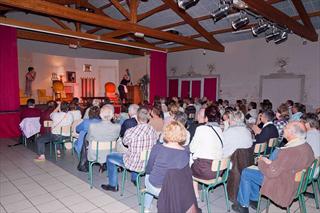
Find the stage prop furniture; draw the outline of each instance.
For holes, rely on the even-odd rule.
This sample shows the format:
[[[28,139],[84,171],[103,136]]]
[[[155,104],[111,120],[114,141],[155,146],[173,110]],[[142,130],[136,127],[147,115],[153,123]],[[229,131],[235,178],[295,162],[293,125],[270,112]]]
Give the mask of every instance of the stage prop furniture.
[[[23,90],[21,88],[19,91],[20,103],[20,105],[26,105],[27,104],[27,100],[30,98],[25,95]]]
[[[127,98],[129,103],[140,104],[143,100],[142,101],[142,96],[141,92],[140,87],[139,85],[135,85],[131,86],[127,86],[128,90]]]
[[[46,93],[46,89],[37,89],[38,101],[39,104],[44,103],[42,104],[46,104],[48,101],[52,100],[52,96],[47,96]]]

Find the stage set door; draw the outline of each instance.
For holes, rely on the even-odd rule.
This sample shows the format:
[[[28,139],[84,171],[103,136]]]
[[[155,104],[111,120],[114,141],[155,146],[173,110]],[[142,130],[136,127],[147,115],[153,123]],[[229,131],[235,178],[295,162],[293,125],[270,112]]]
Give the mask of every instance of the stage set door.
[[[189,97],[195,98],[196,97],[204,97],[204,96],[211,100],[217,100],[218,96],[218,84],[219,78],[217,77],[206,77],[194,78],[190,77],[192,78],[169,78],[168,81],[168,96],[171,97],[180,97],[184,98]]]

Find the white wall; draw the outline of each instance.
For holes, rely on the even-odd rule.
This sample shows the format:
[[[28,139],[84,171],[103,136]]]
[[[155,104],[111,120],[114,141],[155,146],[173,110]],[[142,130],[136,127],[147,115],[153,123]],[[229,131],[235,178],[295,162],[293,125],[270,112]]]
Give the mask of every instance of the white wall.
[[[288,65],[285,68],[288,72],[298,74],[304,74],[306,77],[305,87],[306,101],[307,106],[315,108],[320,106],[320,42],[309,42],[305,45],[302,44],[302,39],[290,33],[288,41],[279,45],[272,43],[266,43],[264,38],[229,43],[225,43],[225,53],[220,53],[207,50],[205,56],[202,50],[193,50],[169,54],[167,64],[168,76],[172,75],[171,70],[174,66],[177,70],[175,75],[181,75],[187,73],[191,64],[194,68],[195,72],[205,75],[209,74],[207,64],[215,64],[216,71],[212,74],[220,74],[220,98],[231,100],[233,103],[236,99],[243,98],[250,100],[259,101],[259,81],[261,75],[268,75],[276,72],[280,69],[275,64],[278,57],[289,57]]]
[[[138,80],[143,76],[150,73],[149,71],[150,67],[149,62],[149,56],[146,56],[142,57],[138,57],[130,59],[125,59],[119,60],[119,82],[121,81],[126,69],[129,69],[131,76],[131,80],[133,84],[137,84]]]
[[[37,99],[36,89],[47,89],[47,94],[51,95],[52,91],[51,87],[52,87],[51,77],[52,73],[57,73],[59,77],[59,75],[63,75],[63,80],[66,81],[66,71],[71,71],[76,72],[76,84],[73,84],[74,88],[74,95],[80,98],[81,94],[81,77],[94,77],[96,80],[95,88],[96,96],[104,96],[104,84],[108,81],[113,81],[116,85],[118,80],[119,60],[94,59],[74,58],[70,57],[58,56],[26,51],[25,49],[19,49],[19,82],[20,88],[24,89],[25,85],[25,74],[29,66],[33,66],[37,74],[36,78],[32,85],[33,91],[33,97]],[[83,72],[83,64],[92,64],[92,73]]]

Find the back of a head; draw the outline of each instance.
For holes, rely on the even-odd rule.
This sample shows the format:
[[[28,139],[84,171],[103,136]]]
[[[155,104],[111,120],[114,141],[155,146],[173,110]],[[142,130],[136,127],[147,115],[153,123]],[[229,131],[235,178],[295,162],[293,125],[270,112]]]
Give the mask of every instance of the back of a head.
[[[157,116],[160,117],[162,117],[161,112],[162,114],[161,110],[162,109],[157,106],[154,106],[152,109],[152,113]]]
[[[178,108],[177,104],[173,103],[170,103],[168,107],[169,112],[173,117],[179,110],[179,106]]]
[[[139,106],[136,104],[131,104],[128,109],[128,113],[130,117],[131,115],[131,117],[135,115],[137,115],[137,110],[138,112]]]
[[[90,106],[89,113],[89,119],[99,119],[100,117],[100,108],[96,106],[92,106],[91,108]]]
[[[208,122],[214,122],[219,123],[220,121],[220,114],[219,109],[215,106],[212,105],[208,107],[205,110],[205,115],[208,119]]]
[[[301,118],[307,123],[305,124],[309,124],[310,128],[320,129],[319,128],[319,119],[317,115],[318,114],[312,113],[307,113]]]
[[[298,113],[299,112],[305,113],[306,111],[305,105],[302,104],[297,102],[298,103],[294,103],[293,107],[297,109]]]
[[[186,140],[186,130],[184,126],[180,123],[176,121],[171,121],[169,124],[164,127],[163,134],[164,137],[163,138],[166,143],[177,143],[180,145],[184,145],[184,144]]]
[[[35,99],[28,99],[27,102],[27,106],[30,107],[34,107],[35,105]]]
[[[176,113],[174,117],[174,121],[175,120],[179,122],[183,125],[185,126],[188,118],[186,113],[182,112],[181,113],[180,111]]]
[[[35,69],[33,68],[35,67],[28,67],[28,72],[29,72]]]
[[[250,102],[249,104],[252,109],[257,109],[257,105],[256,102]]]
[[[47,104],[47,109],[55,109],[57,107],[57,103],[56,102],[51,100],[52,101],[48,101]]]
[[[287,105],[288,104],[283,103],[277,108],[277,112],[280,114],[281,118],[286,119],[290,118],[289,117],[289,109]]]
[[[68,103],[64,101],[62,102],[61,102],[60,106],[60,110],[63,112],[68,112],[69,110],[69,103]]]
[[[147,123],[149,119],[150,118],[148,109],[145,107],[143,106],[139,108],[137,112],[137,118],[140,123]]]
[[[77,109],[77,105],[73,102],[72,101],[69,105],[69,107],[70,111],[75,110]]]
[[[237,124],[243,124],[244,122],[244,114],[240,111],[234,111],[229,113],[229,117],[230,121],[232,121]]]
[[[103,106],[100,110],[100,116],[102,120],[109,121],[113,118],[114,114],[114,109],[113,105],[109,104],[107,104]]]
[[[266,117],[268,121],[273,121],[273,120],[275,116],[274,112],[272,110],[268,109],[262,112],[262,114]]]
[[[306,128],[304,124],[302,122],[298,121],[292,121],[288,123],[286,127],[288,132],[289,132],[290,136],[290,137],[295,138],[305,139],[306,135]]]

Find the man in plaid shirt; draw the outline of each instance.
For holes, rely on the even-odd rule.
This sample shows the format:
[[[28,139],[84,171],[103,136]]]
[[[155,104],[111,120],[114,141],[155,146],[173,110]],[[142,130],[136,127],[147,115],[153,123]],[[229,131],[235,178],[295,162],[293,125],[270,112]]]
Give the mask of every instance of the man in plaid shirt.
[[[148,150],[149,154],[152,147],[156,142],[158,137],[156,132],[148,123],[149,118],[149,114],[148,110],[144,107],[139,107],[137,114],[138,125],[127,130],[125,133],[122,143],[126,146],[128,146],[128,150],[124,153],[119,153],[115,152],[108,155],[107,158],[107,173],[109,180],[109,184],[107,185],[102,184],[101,186],[104,190],[111,191],[118,191],[118,180],[117,167],[119,166],[124,167],[131,171],[131,182],[135,183],[138,172],[144,171],[144,162],[140,158],[141,153],[145,150]]]

